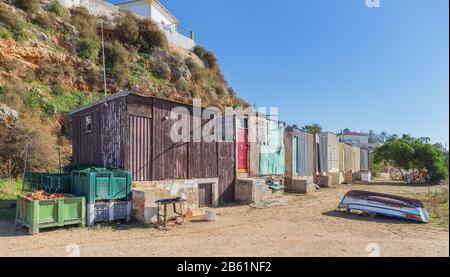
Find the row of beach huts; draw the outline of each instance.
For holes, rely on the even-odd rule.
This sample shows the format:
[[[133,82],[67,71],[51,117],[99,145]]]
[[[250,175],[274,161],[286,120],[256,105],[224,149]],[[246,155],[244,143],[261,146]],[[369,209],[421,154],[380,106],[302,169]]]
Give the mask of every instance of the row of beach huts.
[[[179,197],[186,199],[187,208],[194,210],[204,207],[214,207],[230,203],[256,203],[262,200],[278,197],[284,192],[309,193],[319,187],[328,187],[369,178],[369,150],[340,142],[338,135],[331,132],[324,132],[313,135],[274,119],[269,115],[265,115],[254,112],[236,112],[221,121],[224,130],[232,130],[231,135],[220,134],[220,138],[213,141],[194,140],[196,117],[202,116],[195,112],[193,106],[158,98],[128,93],[119,93],[71,112],[73,152],[72,163],[76,166],[90,166],[119,169],[131,172],[133,184],[131,201],[132,213],[136,220],[148,224],[156,222],[158,211],[157,200]],[[188,134],[189,139],[174,141],[171,135],[174,125],[179,123],[181,117],[173,116],[173,111],[178,108],[183,108],[190,127]],[[208,124],[209,118],[198,118],[202,127]]]

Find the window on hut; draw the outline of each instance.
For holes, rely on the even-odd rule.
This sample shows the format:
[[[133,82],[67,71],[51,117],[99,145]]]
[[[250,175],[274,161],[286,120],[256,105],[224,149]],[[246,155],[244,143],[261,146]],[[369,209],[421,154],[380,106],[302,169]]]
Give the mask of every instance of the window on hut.
[[[92,116],[90,115],[91,116],[86,116],[85,121],[86,131],[87,133],[91,133],[93,131],[92,128]]]

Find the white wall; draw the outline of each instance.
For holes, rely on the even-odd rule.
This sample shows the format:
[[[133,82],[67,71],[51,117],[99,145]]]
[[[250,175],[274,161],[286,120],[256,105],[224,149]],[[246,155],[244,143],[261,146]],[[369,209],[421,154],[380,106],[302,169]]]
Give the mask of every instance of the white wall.
[[[58,0],[64,7],[69,8],[73,8],[82,6],[89,10],[89,11],[92,15],[99,16],[105,16],[109,18],[111,18],[119,14],[120,10],[117,6],[110,4],[102,0]]]
[[[150,17],[150,8],[149,4],[144,2],[145,1],[139,1],[141,2],[137,2],[125,3],[122,4],[120,3],[116,5],[120,7],[120,8],[128,10],[136,14],[140,15],[144,17]]]
[[[155,22],[159,23],[161,29],[164,33],[170,43],[185,49],[191,50],[196,46],[195,41],[188,37],[181,34],[176,30],[177,26],[173,25],[174,20],[158,8],[154,6],[146,13],[146,7],[150,7],[147,3],[140,3],[130,4],[130,8],[122,7],[131,11],[140,16],[150,16]],[[82,6],[88,9],[90,13],[96,16],[105,16],[108,18],[112,18],[120,14],[120,7],[115,5],[110,4],[101,0],[59,0],[60,3],[67,8],[72,8]],[[165,25],[169,25],[169,27],[161,24],[162,21]]]
[[[151,17],[155,22],[162,23],[166,25],[175,25],[177,22],[169,15],[158,7],[154,5],[151,5],[150,11]]]
[[[339,145],[339,138],[336,134],[328,133],[328,171],[332,172],[336,172],[339,171],[339,162],[340,158]]]

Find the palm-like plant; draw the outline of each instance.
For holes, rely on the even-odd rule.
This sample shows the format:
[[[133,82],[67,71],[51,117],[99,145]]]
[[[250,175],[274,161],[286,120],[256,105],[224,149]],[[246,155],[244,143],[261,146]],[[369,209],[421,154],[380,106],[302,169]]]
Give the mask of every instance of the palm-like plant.
[[[318,124],[314,124],[310,125],[306,125],[302,127],[302,130],[312,134],[314,135],[318,134],[322,132],[322,127]]]

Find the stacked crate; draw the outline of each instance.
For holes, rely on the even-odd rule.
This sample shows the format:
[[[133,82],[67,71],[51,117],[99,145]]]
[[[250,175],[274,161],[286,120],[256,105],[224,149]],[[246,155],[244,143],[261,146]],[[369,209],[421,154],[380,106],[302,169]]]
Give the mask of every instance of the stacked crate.
[[[43,190],[49,194],[56,193],[71,193],[71,179],[69,174],[62,174],[40,173],[28,173],[26,176],[26,181],[29,183],[31,190]]]
[[[120,220],[125,220],[130,221],[132,207],[131,203],[132,185],[132,176],[130,172],[100,168],[90,168],[71,172],[71,180],[72,192],[74,195],[86,197],[86,217],[88,226],[92,226],[97,222],[110,222]]]
[[[16,226],[24,226],[29,228],[29,234],[35,234],[39,233],[39,230],[45,228],[69,226],[70,225],[77,225],[83,227],[85,226],[85,197],[80,197],[43,200],[33,200],[23,196],[19,196],[16,207]]]

